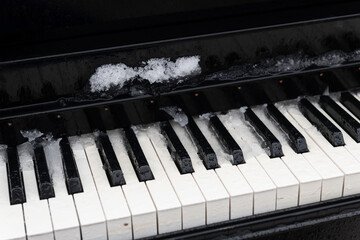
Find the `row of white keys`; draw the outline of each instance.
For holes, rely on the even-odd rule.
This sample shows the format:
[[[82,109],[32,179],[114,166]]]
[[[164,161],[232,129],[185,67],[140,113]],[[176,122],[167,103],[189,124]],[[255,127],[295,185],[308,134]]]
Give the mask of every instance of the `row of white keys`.
[[[174,189],[182,206],[182,225],[183,229],[195,227],[205,225],[205,200],[194,179],[191,174],[180,174],[180,173],[167,148],[166,142],[165,138],[161,135],[160,130],[158,125],[154,125],[147,130],[148,135],[159,159]]]
[[[120,130],[117,129],[115,130],[108,131],[108,135],[121,168],[123,172],[126,184],[122,186],[123,191],[128,204],[129,209],[132,216],[132,220],[133,238],[139,238],[152,236],[157,234],[157,228],[156,209],[154,205],[150,195],[144,182],[139,182],[138,178],[134,170],[130,160],[127,153]]]
[[[245,164],[241,164],[237,166],[253,190],[254,192],[254,204],[253,202],[254,214],[264,213],[276,210],[276,187],[270,178],[262,167],[258,162],[254,156],[251,148],[251,144],[259,144],[257,141],[252,143],[245,139],[242,138],[243,134],[245,138],[253,133],[249,133],[249,127],[239,119],[243,118],[238,110],[233,110],[224,115],[218,115],[219,118],[232,136],[241,148],[246,162]]]
[[[7,239],[16,240],[26,240],[26,233],[25,229],[23,211],[22,204],[11,205],[10,202],[8,183],[6,161],[7,163],[6,150],[1,148],[0,153],[0,239],[3,240]]]
[[[307,142],[309,152],[302,154],[297,154],[289,145],[284,134],[280,129],[279,126],[275,126],[273,122],[263,114],[257,113],[263,122],[264,122],[280,141],[282,144],[284,155],[282,159],[288,167],[298,179],[300,183],[299,201],[299,205],[307,204],[341,196],[342,192],[343,174],[332,162],[326,155],[321,152],[316,151],[316,144],[305,134],[303,134]],[[323,174],[327,178],[323,178],[310,163],[315,161],[317,167]],[[300,128],[296,125],[292,124],[298,129]],[[290,121],[289,116],[285,116]]]
[[[132,228],[130,211],[129,211],[126,200],[121,187],[111,187],[105,171],[104,171],[102,162],[95,142],[92,135],[88,134],[81,137],[81,138],[92,174],[96,187],[103,209],[107,224],[108,239],[132,239]]]
[[[245,141],[253,143],[251,145],[252,153],[276,186],[276,209],[282,209],[297,206],[299,198],[299,183],[298,181],[280,158],[274,158],[270,159],[265,150],[261,148],[260,144],[254,134],[250,131],[248,126],[246,129],[245,123],[242,119],[238,119],[239,123],[244,125],[241,137]],[[263,114],[264,113],[253,108],[253,110],[257,115],[260,118],[259,114]],[[263,122],[268,128],[267,122]]]
[[[281,143],[284,156],[281,157],[282,161],[285,163],[288,168],[295,176],[299,183],[298,194],[294,194],[298,197],[298,204],[301,205],[320,201],[322,179],[318,174],[306,160],[301,154],[295,153],[291,147],[290,147],[278,126],[274,126],[274,123],[266,116],[264,112],[265,108],[260,108],[256,109],[253,109],[254,111],[262,121],[277,138]],[[263,161],[259,162],[264,166]],[[272,158],[268,164],[271,164]]]
[[[174,130],[184,146],[190,157],[194,171],[192,174],[204,197],[206,201],[206,223],[209,224],[229,220],[230,216],[230,204],[229,195],[226,190],[222,183],[216,174],[214,170],[207,170],[204,165],[202,161],[199,157],[195,146],[192,142],[190,138],[185,129],[175,122],[170,122]]]
[[[91,171],[89,167],[86,155],[79,137],[70,137],[69,140],[71,148],[73,152],[75,161],[77,166],[83,189],[83,192],[75,194],[73,196],[80,224],[81,230],[81,235],[82,239],[95,239],[93,240],[107,239],[107,232],[105,218],[99,198],[96,189],[93,179]]]
[[[146,184],[157,210],[158,230],[158,234],[180,230],[182,229],[181,205],[176,194],[173,189],[162,166],[154,149],[146,133],[147,132],[139,131],[136,134],[140,145],[147,160],[153,174],[154,178],[153,180],[146,181]]]
[[[301,178],[302,174],[306,179],[308,174],[312,176],[308,176],[314,179],[318,178],[316,173],[307,166],[309,163],[316,171],[320,176],[322,180],[321,193],[321,199],[322,201],[335,198],[342,196],[344,179],[344,174],[320,148],[316,144],[308,134],[298,124],[286,110],[285,107],[279,104],[278,109],[301,134],[305,137],[307,144],[309,152],[301,154],[308,162],[308,163],[303,162],[304,158],[298,157],[296,158],[300,161],[294,161],[288,157],[287,159],[288,154],[286,153],[283,159],[288,166],[294,173],[297,177],[297,175]]]
[[[287,109],[290,114],[298,123],[308,134],[313,140],[327,155],[345,175],[343,192],[343,196],[345,196],[360,192],[360,185],[356,183],[360,182],[360,163],[342,146],[337,147],[333,147],[322,135],[302,114],[299,110],[295,104],[291,106],[287,106]]]
[[[22,170],[25,191],[26,197],[26,201],[23,205],[24,217],[26,225],[27,237],[29,239],[54,239],[53,229],[49,207],[47,199],[40,200],[38,190],[37,182],[34,167],[32,153],[33,155],[32,146],[28,143],[24,143],[18,147],[19,158]]]
[[[216,168],[215,171],[228,192],[230,196],[230,219],[233,219],[251,215],[253,214],[253,191],[252,189],[242,174],[236,166],[231,164],[231,160],[232,156],[224,152],[222,148],[215,135],[209,127],[208,121],[198,118],[194,118],[195,121],[213,149],[216,153],[218,162],[221,168]]]
[[[55,194],[55,197],[48,199],[51,216],[53,225],[54,235],[56,240],[65,240],[70,239],[79,240],[81,239],[79,223],[74,202],[72,195],[68,194],[66,185],[65,183],[62,159],[60,151],[59,142],[58,141],[54,141],[45,146],[44,149],[50,176],[51,176],[53,186]]]

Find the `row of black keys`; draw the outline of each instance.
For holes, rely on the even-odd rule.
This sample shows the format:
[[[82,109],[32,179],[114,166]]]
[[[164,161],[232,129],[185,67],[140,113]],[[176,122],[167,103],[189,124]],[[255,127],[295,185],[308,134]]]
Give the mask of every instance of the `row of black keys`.
[[[341,146],[345,144],[340,130],[334,125],[305,98],[299,100],[299,108],[306,118],[317,127],[322,134],[334,147]],[[126,184],[123,174],[107,134],[103,131],[96,135],[96,144],[111,186],[116,186]],[[145,156],[132,128],[124,128],[124,138],[129,157],[140,181],[146,181],[154,178]],[[168,121],[162,121],[159,126],[168,143],[168,149],[180,172],[184,174],[193,172],[191,160],[183,145]],[[15,147],[7,147],[8,169],[10,196],[12,205],[25,202],[25,191],[23,186],[17,151]],[[360,124],[338,105],[328,96],[320,96],[320,103],[323,109],[358,142],[360,141]],[[40,199],[46,199],[55,196],[47,166],[42,143],[34,143],[34,163]],[[60,141],[60,146],[66,182],[69,194],[82,192],[81,180],[79,176],[73,154],[67,136]],[[216,154],[195,122],[192,117],[188,116],[189,121],[186,127],[198,150],[199,155],[207,169],[213,169],[219,167]],[[266,106],[268,112],[286,134],[289,142],[295,152],[303,153],[308,151],[306,140],[302,135],[282,114],[274,105],[270,104]],[[232,155],[232,164],[237,165],[245,162],[241,148],[236,142],[216,115],[212,115],[209,120],[210,125],[226,152]],[[247,108],[244,114],[245,118],[255,130],[265,143],[270,151],[270,157],[279,157],[283,156],[281,144],[273,134],[262,122],[251,109]],[[360,119],[360,102],[349,93],[342,93],[341,102]]]

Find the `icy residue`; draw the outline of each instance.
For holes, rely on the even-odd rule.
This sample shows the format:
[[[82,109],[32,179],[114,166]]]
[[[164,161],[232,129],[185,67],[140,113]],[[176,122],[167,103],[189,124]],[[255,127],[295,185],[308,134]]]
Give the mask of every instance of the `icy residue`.
[[[253,139],[251,135],[250,127],[245,123],[243,119],[243,115],[240,111],[236,110],[230,110],[227,114],[223,115],[218,115],[219,118],[228,130],[233,130],[229,132],[241,148],[245,159],[246,160],[263,153],[263,150],[259,146],[258,141]]]
[[[258,106],[254,108],[253,109],[254,112],[265,125],[276,137],[281,143],[282,145],[283,151],[284,149],[285,148],[290,148],[289,144],[288,137],[285,132],[282,131],[278,123],[267,113],[266,106],[264,105],[262,106]]]
[[[323,94],[323,95],[328,96],[330,95],[329,86],[327,86],[324,91]]]
[[[328,66],[337,65],[342,63],[346,61],[349,56],[344,52],[342,51],[336,50],[338,51],[334,51],[328,52],[317,57],[311,59],[312,64],[316,66]]]
[[[22,171],[29,171],[34,169],[33,158],[33,149],[31,144],[27,142],[18,146],[18,151],[19,157],[20,167]]]
[[[56,139],[58,140],[52,140],[47,142],[45,147],[44,147],[46,159],[48,167],[49,173],[53,181],[54,187],[55,189],[59,189],[58,186],[59,183],[64,183],[64,177],[63,166],[60,148],[59,144],[60,140],[61,139]],[[56,192],[57,197],[60,197],[58,196],[60,192]],[[66,193],[61,193],[64,194]]]
[[[0,145],[0,166],[3,166],[7,163],[6,152],[5,153],[7,146],[5,145]]]
[[[98,67],[90,79],[90,86],[91,92],[97,92],[106,91],[115,86],[121,88],[128,82],[137,79],[141,81],[146,79],[150,84],[173,80],[178,80],[184,77],[196,75],[201,73],[201,68],[199,64],[200,60],[200,56],[191,56],[189,57],[180,57],[173,62],[168,58],[153,58],[141,63],[141,66],[137,67],[130,67],[122,63],[116,64],[109,64]]]
[[[24,138],[27,138],[29,142],[31,142],[40,137],[43,136],[43,133],[36,129],[31,129],[33,130],[21,130],[20,132]]]
[[[228,165],[231,165],[232,157],[232,155],[228,154],[219,141],[219,140],[216,134],[210,128],[208,120],[199,117],[194,119],[196,123],[213,149],[216,153],[217,158],[218,162],[221,167]]]
[[[135,134],[138,134],[139,132],[139,126],[132,125],[131,128]]]
[[[353,52],[347,53],[340,50],[336,50],[332,51],[316,56],[311,57],[307,55],[302,51],[293,54],[278,56],[279,57],[265,59],[258,63],[254,64],[246,64],[235,66],[225,70],[211,74],[205,77],[205,80],[238,80],[242,78],[256,77],[260,76],[269,75],[274,75],[286,72],[294,72],[301,71],[307,68],[312,67],[317,67],[336,66],[348,61],[360,61],[360,49]]]
[[[159,109],[164,111],[172,117],[174,121],[178,123],[183,127],[188,124],[188,118],[184,112],[183,112],[181,108],[173,106],[168,106],[170,107],[164,107]]]

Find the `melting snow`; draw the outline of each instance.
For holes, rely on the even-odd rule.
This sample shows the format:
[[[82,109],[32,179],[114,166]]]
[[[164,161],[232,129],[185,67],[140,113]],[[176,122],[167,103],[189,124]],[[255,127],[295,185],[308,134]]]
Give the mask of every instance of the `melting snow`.
[[[183,113],[182,109],[177,107],[172,106],[168,107],[161,108],[159,109],[164,111],[172,117],[173,117],[174,121],[178,123],[183,127],[188,124],[188,119],[185,113]]]

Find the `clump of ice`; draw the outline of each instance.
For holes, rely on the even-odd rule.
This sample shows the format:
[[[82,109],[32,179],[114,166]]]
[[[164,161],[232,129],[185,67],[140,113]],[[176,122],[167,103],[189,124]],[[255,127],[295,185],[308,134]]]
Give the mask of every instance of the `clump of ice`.
[[[240,112],[243,113],[245,113],[248,108],[247,106],[244,106],[240,108]]]
[[[35,139],[40,137],[43,136],[43,133],[36,129],[32,129],[34,130],[21,130],[20,132],[24,138],[27,138],[29,142],[31,142],[35,140]]]
[[[91,90],[92,92],[108,90],[112,86],[118,86],[121,88],[124,84],[127,81],[137,76],[137,72],[133,68],[129,67],[122,63],[120,63],[115,65],[111,64],[104,65],[97,68],[95,73],[91,76],[90,80]]]
[[[200,120],[201,119],[208,120],[210,120],[210,118],[214,116],[214,113],[205,113],[201,115],[199,115]]]
[[[178,123],[183,127],[188,124],[188,118],[184,112],[183,113],[182,109],[174,106],[170,106],[168,107],[164,107],[159,109],[164,111],[171,116],[174,120],[174,121]]]
[[[199,64],[200,60],[200,56],[191,56],[189,57],[180,57],[174,62],[167,58],[154,58],[150,59],[145,62],[142,62],[142,66],[136,67],[130,67],[122,63],[116,64],[109,64],[98,67],[95,72],[90,78],[90,88],[92,92],[108,91],[112,86],[117,86],[118,88],[122,88],[126,82],[131,81],[135,79],[146,80],[152,84],[158,82],[174,80],[188,76],[200,74],[201,72],[201,68]]]

